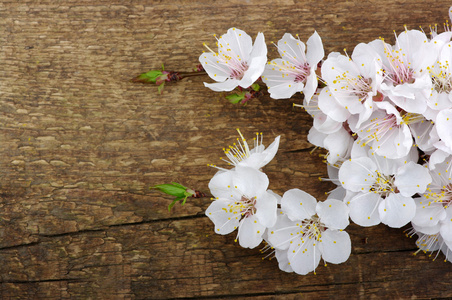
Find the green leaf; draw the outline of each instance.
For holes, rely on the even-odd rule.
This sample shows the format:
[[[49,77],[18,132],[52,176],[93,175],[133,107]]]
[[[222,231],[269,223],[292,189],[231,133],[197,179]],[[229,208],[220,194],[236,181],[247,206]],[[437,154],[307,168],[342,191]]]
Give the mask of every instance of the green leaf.
[[[176,186],[169,184],[160,184],[162,185],[157,185],[150,188],[161,190],[160,191],[166,194],[178,197],[184,197],[185,195],[186,189],[178,186]]]
[[[164,71],[164,64],[162,62],[162,71]]]
[[[177,200],[174,200],[170,203],[168,207],[168,211],[170,211],[173,206],[177,203],[178,200],[179,202],[179,199],[175,199]]]
[[[182,203],[180,204],[183,205],[184,205],[187,199],[188,195],[186,195]]]
[[[260,88],[259,84],[255,83],[251,85],[251,88],[255,91],[259,91],[260,89]]]
[[[244,100],[245,96],[245,92],[240,92],[242,93],[237,93],[229,95],[226,96],[226,99],[230,101],[230,102],[234,104],[238,103],[243,100]]]
[[[149,71],[143,74],[149,78],[155,78],[163,74],[162,71],[158,70],[153,70]]]
[[[159,76],[163,75],[162,71],[156,70],[152,70],[145,73],[140,74],[139,76],[133,79],[133,80],[137,82],[148,83],[156,83],[157,80]]]
[[[164,87],[165,82],[163,82],[163,83],[159,85],[158,90],[159,94],[161,94]]]
[[[175,182],[171,182],[172,185],[177,186],[184,189],[184,190],[188,190],[186,189],[188,188],[180,184]]]
[[[169,212],[173,206],[179,201],[180,201],[185,197],[179,197],[172,201],[168,207]],[[184,205],[187,198],[186,196],[182,204],[183,205]]]

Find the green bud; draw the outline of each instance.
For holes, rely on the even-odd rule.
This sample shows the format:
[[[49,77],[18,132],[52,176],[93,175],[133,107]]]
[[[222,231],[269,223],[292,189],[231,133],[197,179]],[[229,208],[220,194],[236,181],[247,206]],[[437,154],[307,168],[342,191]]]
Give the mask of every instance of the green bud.
[[[168,195],[170,195],[175,197],[177,198],[173,200],[168,207],[169,212],[173,206],[179,201],[182,201],[181,205],[184,205],[188,197],[200,198],[205,196],[203,193],[186,187],[178,183],[174,182],[170,183],[172,184],[164,184],[156,185],[152,187],[149,187],[152,189],[156,189]]]
[[[231,103],[235,104],[240,102],[241,101],[245,99],[245,92],[239,92],[241,93],[236,93],[229,95],[226,96],[226,99],[230,101]]]
[[[175,184],[159,184],[161,185],[157,185],[150,188],[153,189],[157,189],[162,192],[169,195],[177,197],[183,197],[186,195],[184,194],[187,188],[179,184],[173,185]]]
[[[251,85],[251,88],[255,91],[259,91],[260,89],[260,88],[259,84],[255,83]]]

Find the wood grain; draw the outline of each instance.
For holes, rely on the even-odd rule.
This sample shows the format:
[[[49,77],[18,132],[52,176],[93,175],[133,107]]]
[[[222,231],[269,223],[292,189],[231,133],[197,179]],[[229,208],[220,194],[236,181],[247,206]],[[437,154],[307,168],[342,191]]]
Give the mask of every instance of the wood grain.
[[[322,38],[327,53],[352,48],[360,42],[368,42],[380,36],[393,41],[393,30],[423,27],[427,32],[428,24],[443,23],[448,16],[449,1],[270,1],[141,1],[73,0],[53,1],[1,1],[0,8],[0,200],[0,295],[3,299],[134,299],[201,298],[311,299],[330,298],[386,299],[393,298],[452,298],[450,267],[441,253],[436,261],[421,253],[414,257],[414,241],[404,236],[403,230],[379,226],[364,229],[352,224],[348,230],[352,237],[353,249],[350,259],[344,264],[318,267],[317,275],[300,276],[280,272],[275,261],[263,260],[258,249],[241,249],[234,241],[234,235],[222,236],[213,234],[213,226],[203,213],[210,203],[210,198],[192,199],[168,212],[170,199],[148,189],[152,185],[174,181],[205,191],[215,169],[205,167],[209,163],[220,164],[221,149],[236,140],[236,127],[247,135],[262,131],[267,142],[281,134],[281,148],[275,159],[265,169],[270,179],[270,188],[279,193],[298,186],[322,200],[333,185],[318,180],[318,176],[326,176],[326,168],[306,138],[312,119],[291,104],[302,102],[299,96],[290,101],[274,101],[267,96],[254,100],[246,106],[231,105],[218,94],[204,88],[202,82],[209,78],[192,78],[166,87],[160,96],[155,86],[129,83],[130,78],[164,63],[167,69],[187,71],[194,67],[203,49],[202,42],[214,44],[213,33],[222,34],[232,25],[245,30],[252,36],[264,31],[268,46],[286,32],[298,33],[304,41],[316,30]],[[269,58],[276,58],[276,50],[269,46]]]

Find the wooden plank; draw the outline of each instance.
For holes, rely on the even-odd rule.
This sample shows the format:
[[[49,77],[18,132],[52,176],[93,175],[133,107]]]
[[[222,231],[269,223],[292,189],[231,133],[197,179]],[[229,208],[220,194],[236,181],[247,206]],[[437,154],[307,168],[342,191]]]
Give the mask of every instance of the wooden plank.
[[[233,242],[234,236],[222,236],[214,234],[210,221],[203,216],[179,220],[153,221],[140,225],[113,226],[106,230],[88,231],[43,238],[37,244],[1,250],[3,263],[0,267],[4,297],[17,290],[27,293],[44,292],[44,287],[53,286],[49,296],[69,295],[74,298],[84,298],[88,296],[95,298],[134,297],[138,299],[154,298],[203,297],[237,297],[283,295],[296,296],[303,295],[307,298],[315,298],[354,295],[358,298],[410,298],[422,295],[433,297],[452,296],[449,286],[451,265],[440,260],[433,261],[423,254],[413,257],[414,250],[413,241],[405,237],[400,230],[380,226],[364,229],[354,225],[349,228],[354,248],[350,258],[346,263],[338,265],[318,266],[317,275],[301,276],[279,271],[275,260],[263,260],[264,255],[257,249],[244,249]]]
[[[450,265],[438,261],[432,262],[424,256],[412,257],[414,241],[403,237],[403,231],[381,227],[363,229],[352,225],[353,253],[346,265],[319,267],[318,275],[298,276],[281,272],[274,261],[262,261],[258,250],[242,249],[233,242],[234,236],[214,236],[212,224],[202,214],[211,201],[207,198],[192,199],[168,212],[169,199],[149,190],[153,184],[176,181],[207,192],[207,183],[216,170],[205,167],[209,163],[220,164],[221,149],[235,140],[237,127],[249,136],[259,130],[268,143],[279,134],[282,138],[280,152],[265,169],[270,179],[270,188],[279,193],[299,186],[321,200],[334,185],[318,181],[318,176],[326,176],[325,166],[306,138],[312,119],[291,105],[302,100],[299,96],[289,101],[274,101],[267,96],[253,101],[244,107],[231,105],[218,94],[205,89],[202,83],[208,78],[194,78],[166,87],[160,96],[154,86],[132,84],[128,80],[143,71],[165,64],[167,69],[190,70],[203,50],[202,42],[214,44],[213,33],[221,34],[234,25],[253,35],[264,31],[267,43],[276,42],[285,32],[298,33],[305,41],[316,29],[322,38],[327,52],[351,49],[359,42],[366,42],[381,36],[393,42],[393,30],[401,31],[405,23],[409,29],[443,22],[448,16],[449,1],[376,1],[222,1],[214,5],[209,1],[95,1],[70,0],[56,1],[1,1],[0,70],[0,216],[1,298],[79,298],[132,299],[186,297],[301,297],[312,298],[356,296],[362,298],[450,297]],[[269,46],[269,57],[276,57],[276,48]]]

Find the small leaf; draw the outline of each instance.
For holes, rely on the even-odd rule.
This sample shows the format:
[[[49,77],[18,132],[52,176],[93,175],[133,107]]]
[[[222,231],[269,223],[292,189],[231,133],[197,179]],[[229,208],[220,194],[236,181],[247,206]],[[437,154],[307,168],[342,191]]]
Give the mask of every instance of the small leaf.
[[[255,83],[251,85],[251,88],[255,91],[259,91],[260,89],[260,88],[259,84]]]
[[[136,77],[132,79],[132,82],[149,83],[153,83],[155,84],[159,77],[163,75],[162,71],[158,70],[152,70],[145,73],[143,73]]]
[[[163,82],[163,83],[159,85],[158,90],[159,94],[161,94],[164,87],[165,82]]]
[[[239,92],[241,93],[236,93],[229,95],[226,96],[226,100],[227,98],[231,103],[235,104],[240,102],[241,101],[245,98],[245,92]]]
[[[177,203],[177,201],[181,200],[180,199],[176,199],[174,200],[170,203],[168,207],[168,211],[170,211],[173,206]]]
[[[184,197],[185,195],[185,191],[187,191],[183,188],[169,184],[160,184],[150,188],[161,190],[160,191],[166,194],[178,197]]]
[[[164,64],[162,62],[162,71],[164,71]]]
[[[163,74],[162,71],[158,70],[153,70],[149,71],[140,75],[144,75],[152,80],[154,80],[159,76]]]
[[[180,184],[175,182],[171,182],[172,185],[177,186],[185,190],[187,190],[187,187],[184,186]]]

